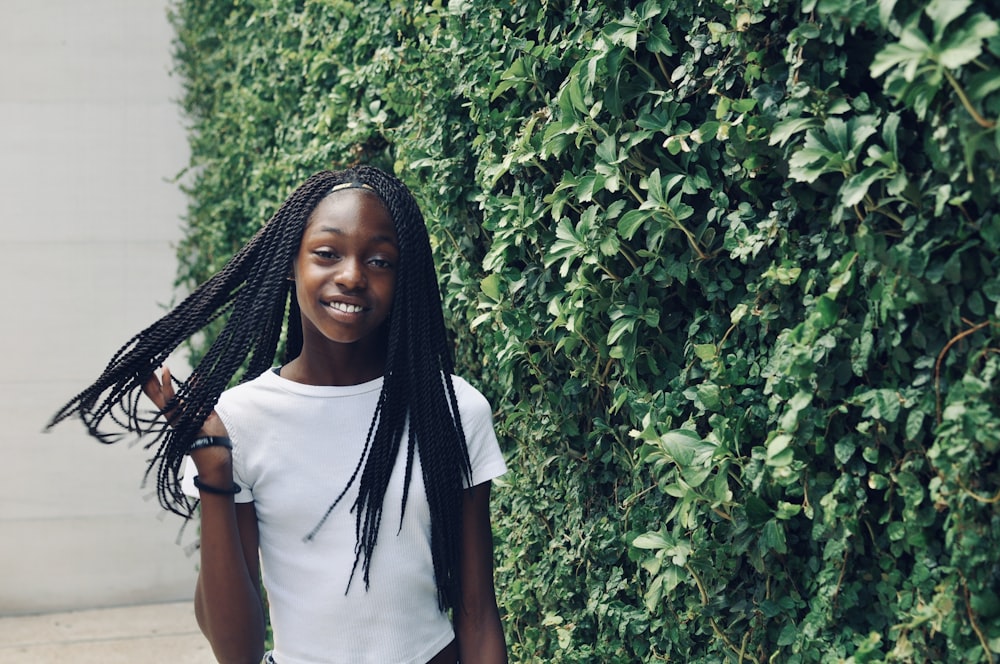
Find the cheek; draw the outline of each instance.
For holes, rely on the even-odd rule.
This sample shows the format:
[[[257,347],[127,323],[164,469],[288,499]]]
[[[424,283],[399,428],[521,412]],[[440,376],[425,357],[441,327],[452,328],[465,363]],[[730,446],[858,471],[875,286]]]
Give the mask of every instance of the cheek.
[[[294,282],[293,287],[294,295],[300,306],[309,302],[315,296],[316,285],[314,276],[307,270],[296,270],[294,276]]]
[[[393,304],[395,300],[395,276],[385,285],[384,292],[384,297],[386,301],[390,308]]]
[[[305,317],[305,312],[309,310],[310,303],[303,296],[301,289],[296,288],[294,295],[300,319]]]

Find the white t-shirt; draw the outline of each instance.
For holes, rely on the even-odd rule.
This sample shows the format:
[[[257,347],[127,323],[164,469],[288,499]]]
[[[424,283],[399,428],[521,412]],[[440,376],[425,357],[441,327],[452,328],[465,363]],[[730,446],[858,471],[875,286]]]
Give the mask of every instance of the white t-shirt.
[[[366,592],[360,563],[347,589],[355,557],[355,514],[350,510],[357,497],[360,475],[311,541],[304,540],[348,482],[359,461],[382,386],[382,378],[355,386],[313,386],[292,382],[271,371],[223,393],[216,409],[233,442],[234,479],[243,489],[235,498],[239,502],[254,502],[259,525],[262,572],[274,635],[274,659],[281,664],[341,663],[423,664],[455,638],[448,616],[438,609],[430,543],[430,518],[418,453],[414,461],[405,513],[401,524],[401,505],[406,453],[406,431],[383,503],[381,526],[371,562],[370,587]],[[491,480],[507,471],[494,431],[490,405],[480,393],[460,377],[452,377],[472,467],[472,486]]]

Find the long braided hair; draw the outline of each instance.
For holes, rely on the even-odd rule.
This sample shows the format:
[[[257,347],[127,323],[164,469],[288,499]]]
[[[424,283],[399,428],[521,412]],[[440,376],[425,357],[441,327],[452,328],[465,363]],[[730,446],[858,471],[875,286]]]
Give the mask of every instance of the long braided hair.
[[[301,354],[302,330],[293,282],[286,278],[296,256],[307,221],[318,204],[337,186],[363,186],[378,196],[392,218],[398,238],[399,259],[389,324],[383,385],[362,455],[349,481],[307,539],[311,539],[356,480],[360,492],[352,508],[356,515],[356,569],[360,562],[365,585],[369,587],[371,562],[381,523],[383,500],[407,423],[406,468],[402,507],[405,512],[414,460],[418,450],[430,513],[432,558],[440,608],[455,607],[460,597],[459,555],[462,526],[462,491],[472,472],[451,376],[453,361],[445,330],[439,288],[424,218],[407,187],[395,177],[368,165],[341,171],[320,171],[309,178],[290,195],[264,227],[218,272],[162,318],[132,338],[115,353],[100,377],[57,412],[47,427],[77,415],[94,438],[110,444],[130,433],[149,438],[145,448],[155,450],[146,475],[155,474],[158,499],[165,509],[188,518],[195,508],[180,489],[179,472],[188,448],[231,380],[244,365],[243,382],[256,377],[273,366],[283,325],[287,325],[285,363]],[[159,411],[142,410],[140,398],[143,384],[177,347],[219,317],[227,317],[224,326],[187,381],[178,381],[175,397],[163,410],[172,414],[169,427]]]

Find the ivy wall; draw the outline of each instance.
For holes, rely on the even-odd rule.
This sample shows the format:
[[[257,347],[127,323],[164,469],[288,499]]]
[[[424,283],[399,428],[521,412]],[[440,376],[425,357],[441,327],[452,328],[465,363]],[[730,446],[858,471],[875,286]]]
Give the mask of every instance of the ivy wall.
[[[491,399],[512,472],[495,489],[498,590],[513,662],[994,662],[1000,657],[1000,165],[1000,12],[993,0],[648,0],[644,2],[202,0],[176,2],[172,11],[192,149],[187,236],[180,248],[179,286],[189,287],[217,269],[308,173],[364,161],[392,169],[412,187],[429,219],[461,371]]]

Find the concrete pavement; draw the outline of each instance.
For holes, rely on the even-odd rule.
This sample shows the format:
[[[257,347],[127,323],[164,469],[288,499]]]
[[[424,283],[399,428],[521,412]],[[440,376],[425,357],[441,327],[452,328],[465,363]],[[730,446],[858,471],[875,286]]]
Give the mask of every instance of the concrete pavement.
[[[146,664],[211,664],[215,661],[208,644],[197,627],[191,601],[49,614],[0,618],[0,662],[8,664],[132,664],[139,662]]]

